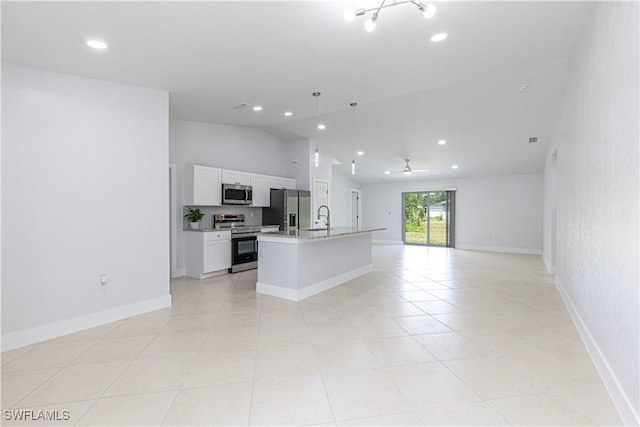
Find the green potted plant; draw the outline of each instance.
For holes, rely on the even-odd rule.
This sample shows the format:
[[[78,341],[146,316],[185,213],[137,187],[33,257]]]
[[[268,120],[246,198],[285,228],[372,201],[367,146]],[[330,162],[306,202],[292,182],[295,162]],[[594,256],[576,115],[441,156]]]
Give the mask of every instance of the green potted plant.
[[[200,221],[204,216],[204,214],[198,208],[192,209],[193,208],[188,208],[188,213],[184,215],[184,218],[188,220],[190,224],[191,229],[195,230],[199,230]]]

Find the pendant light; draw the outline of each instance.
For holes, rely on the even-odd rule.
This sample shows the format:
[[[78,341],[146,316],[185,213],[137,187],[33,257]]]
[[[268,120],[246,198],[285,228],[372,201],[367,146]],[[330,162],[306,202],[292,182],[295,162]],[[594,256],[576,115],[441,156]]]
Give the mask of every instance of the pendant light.
[[[436,6],[432,3],[419,3],[415,0],[395,0],[386,4],[387,0],[383,0],[379,6],[368,9],[363,9],[365,8],[355,10],[351,9],[344,10],[344,19],[348,22],[353,22],[357,16],[363,16],[370,12],[374,13],[364,22],[364,27],[367,32],[373,32],[382,9],[403,4],[411,3],[416,6],[426,19],[431,19],[436,13]]]
[[[353,133],[352,138],[352,146],[353,150],[352,153],[351,174],[355,175],[356,164],[355,159],[355,152],[356,154],[355,147],[355,108],[357,105],[356,101],[349,104],[352,108]]]
[[[318,91],[312,93],[312,96],[314,96],[316,100],[316,119],[318,119],[319,115],[319,98],[322,94]],[[314,153],[314,165],[315,167],[319,167],[319,150],[317,146],[316,147]],[[316,126],[319,130],[323,130],[327,127],[324,124],[320,123]]]

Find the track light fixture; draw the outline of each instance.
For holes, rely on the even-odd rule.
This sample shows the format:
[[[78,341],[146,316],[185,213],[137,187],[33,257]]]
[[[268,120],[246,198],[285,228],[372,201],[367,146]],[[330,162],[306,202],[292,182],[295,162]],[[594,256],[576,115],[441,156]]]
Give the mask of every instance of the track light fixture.
[[[379,7],[368,9],[361,8],[356,10],[350,9],[345,10],[344,15],[344,19],[348,22],[354,21],[356,16],[362,16],[369,12],[375,11],[370,18],[365,21],[364,26],[365,30],[369,32],[374,31],[381,9],[388,7],[409,3],[411,3],[417,6],[418,10],[423,13],[423,16],[428,19],[432,18],[436,12],[436,6],[432,3],[423,3],[412,0],[395,0],[392,2],[385,4],[387,0],[383,0]]]

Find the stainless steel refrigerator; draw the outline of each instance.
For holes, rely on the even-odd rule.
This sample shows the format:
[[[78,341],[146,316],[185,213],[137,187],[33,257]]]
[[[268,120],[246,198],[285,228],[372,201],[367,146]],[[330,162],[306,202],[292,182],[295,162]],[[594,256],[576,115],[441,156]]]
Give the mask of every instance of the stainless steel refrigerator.
[[[302,230],[311,228],[311,198],[310,191],[300,190],[276,189],[270,189],[270,207],[263,208],[262,219],[263,224],[268,225],[279,225],[281,230]]]

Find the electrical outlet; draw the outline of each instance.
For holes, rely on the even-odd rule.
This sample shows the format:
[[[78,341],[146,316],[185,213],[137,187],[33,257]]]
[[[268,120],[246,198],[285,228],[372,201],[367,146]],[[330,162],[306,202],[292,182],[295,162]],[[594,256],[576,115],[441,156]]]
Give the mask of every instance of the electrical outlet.
[[[105,288],[107,286],[108,282],[108,278],[106,274],[102,274],[101,276],[100,274],[99,284],[98,288],[101,289]]]

